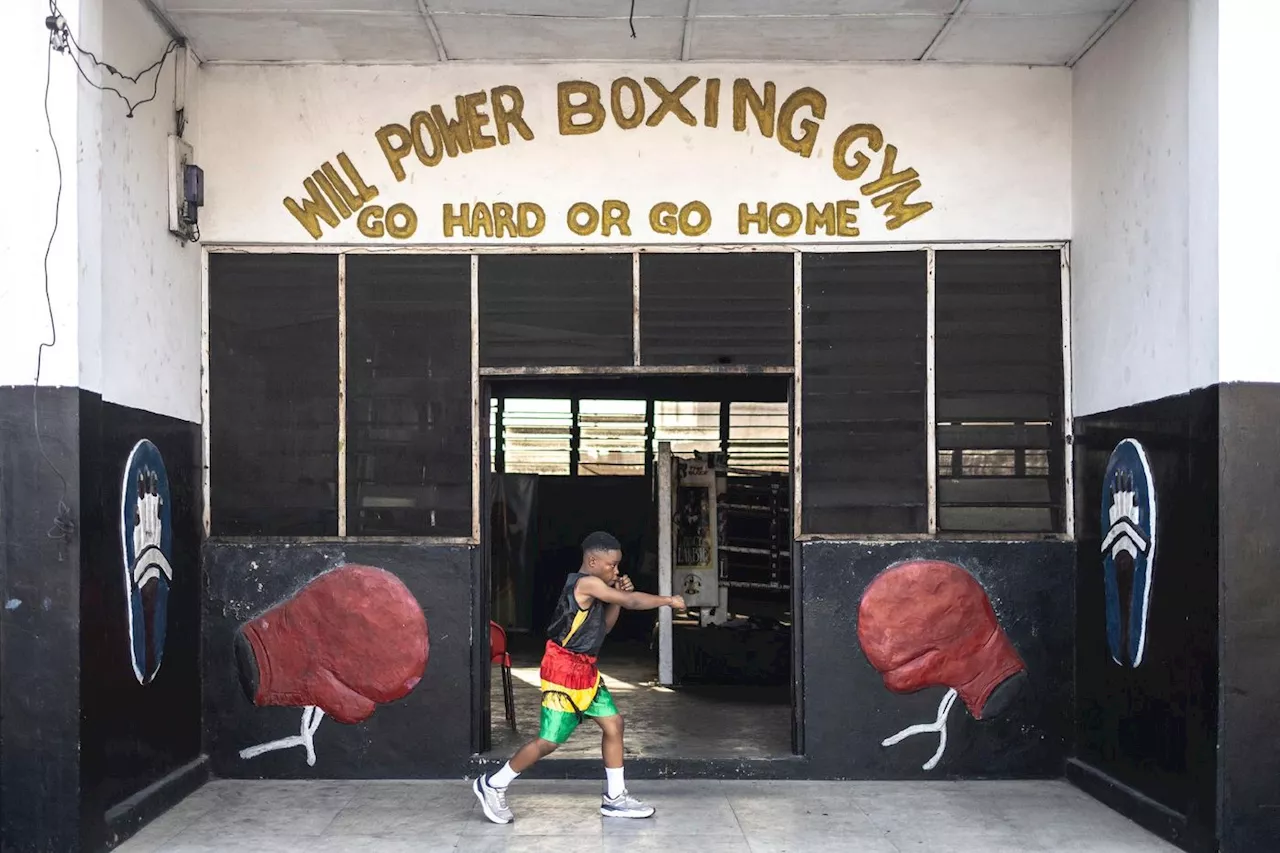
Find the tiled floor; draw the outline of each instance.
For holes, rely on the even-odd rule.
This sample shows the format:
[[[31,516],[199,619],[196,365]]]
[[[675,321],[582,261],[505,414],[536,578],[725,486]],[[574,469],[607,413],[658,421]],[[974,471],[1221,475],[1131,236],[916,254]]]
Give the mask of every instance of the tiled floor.
[[[602,818],[598,812],[600,782],[518,780],[510,790],[510,802],[518,817],[513,825],[499,826],[486,822],[466,782],[214,782],[197,792],[117,849],[122,853],[303,853],[438,853],[457,850],[461,853],[597,853],[689,850],[693,853],[794,853],[842,851],[865,853],[1177,853],[1175,849],[1062,782],[996,782],[860,783],[643,780],[632,783],[633,793],[657,806],[657,816],[642,822]]]
[[[767,758],[791,755],[791,712],[788,688],[734,687],[705,686],[666,688],[657,685],[656,660],[640,646],[617,644],[604,650],[600,663],[602,676],[626,720],[625,748],[627,758]],[[539,667],[541,646],[534,650],[514,649],[513,676],[517,731],[512,732],[505,717],[500,669],[494,667],[491,674],[492,747],[486,757],[501,761],[537,734],[541,701]],[[597,726],[588,722],[548,760],[568,758],[594,758],[600,756],[600,738]]]

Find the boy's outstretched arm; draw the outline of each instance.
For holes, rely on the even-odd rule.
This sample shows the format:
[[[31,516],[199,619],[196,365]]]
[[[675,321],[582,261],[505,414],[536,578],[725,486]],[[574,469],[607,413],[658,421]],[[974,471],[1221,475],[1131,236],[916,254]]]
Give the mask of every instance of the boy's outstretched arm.
[[[588,597],[629,610],[651,610],[666,606],[670,606],[676,609],[684,609],[684,602],[682,596],[658,596],[636,591],[623,591],[609,586],[597,577],[589,576],[580,580],[575,589],[575,595]]]

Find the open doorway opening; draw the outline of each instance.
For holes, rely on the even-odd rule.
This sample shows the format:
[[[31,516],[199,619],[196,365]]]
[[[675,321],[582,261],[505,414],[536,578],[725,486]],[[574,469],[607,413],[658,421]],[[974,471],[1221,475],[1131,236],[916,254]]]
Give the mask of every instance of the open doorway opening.
[[[593,530],[610,531],[623,544],[623,571],[640,591],[661,594],[664,583],[689,600],[690,608],[661,626],[658,612],[623,612],[600,654],[600,670],[627,721],[627,758],[765,758],[792,755],[792,635],[789,375],[651,376],[494,379],[487,387],[490,454],[485,500],[489,513],[487,552],[493,641],[509,651],[509,672],[496,660],[490,679],[491,756],[501,758],[537,734],[541,699],[539,667],[552,610],[567,573],[580,566],[580,541]],[[584,728],[547,760],[598,756],[600,739]],[[665,535],[659,506],[670,508]]]

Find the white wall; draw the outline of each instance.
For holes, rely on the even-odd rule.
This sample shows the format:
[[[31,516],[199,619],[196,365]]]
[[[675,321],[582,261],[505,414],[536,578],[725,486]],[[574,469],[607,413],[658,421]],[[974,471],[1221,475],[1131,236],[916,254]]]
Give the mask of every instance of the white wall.
[[[1139,0],[1073,69],[1073,196],[1072,291],[1074,414],[1084,415],[1187,391],[1196,384],[1210,384],[1217,371],[1217,351],[1200,340],[1203,325],[1192,326],[1188,251],[1190,175],[1198,165],[1188,161],[1188,0]]]
[[[178,54],[171,55],[160,72],[157,97],[128,118],[125,104],[113,94],[100,92],[83,81],[68,54],[53,54],[50,111],[63,167],[58,232],[49,261],[51,292],[58,333],[57,346],[45,353],[41,384],[75,386],[100,392],[107,401],[194,421],[200,419],[200,251],[196,245],[184,247],[167,230],[167,137],[175,122],[173,106]],[[43,258],[53,223],[58,180],[44,115],[45,64],[48,55],[45,0],[16,0],[0,6],[0,56],[8,80],[6,152],[12,152],[10,176],[23,203],[6,205],[0,218],[0,384],[30,384],[35,378],[37,344],[51,334],[44,292]],[[138,0],[71,0],[60,5],[81,48],[132,75],[161,57],[170,39]],[[89,78],[116,86],[134,102],[151,95],[151,75],[135,85],[104,77],[86,57],[79,59]]]
[[[167,137],[176,127],[174,96],[181,52],[171,54],[161,72],[156,100],[139,107],[130,119],[123,103],[113,96],[101,99],[102,141],[100,205],[95,212],[101,229],[101,297],[100,301],[101,389],[103,400],[195,422],[200,421],[200,297],[201,251],[197,244],[184,245],[168,231]],[[151,64],[163,54],[170,40],[139,0],[113,0],[105,21],[103,54],[109,62],[132,73]],[[193,139],[196,104],[188,97],[186,138]],[[130,94],[135,101],[150,95],[149,77],[145,88],[137,87]]]
[[[1280,315],[1280,269],[1275,260],[1275,219],[1270,213],[1271,202],[1280,195],[1280,162],[1276,155],[1276,141],[1280,136],[1280,119],[1277,115],[1275,92],[1280,79],[1274,57],[1280,40],[1280,4],[1274,0],[1229,0],[1221,3],[1218,21],[1218,187],[1220,195],[1217,211],[1220,352],[1222,381],[1280,381],[1280,335],[1277,331],[1277,319]]]
[[[38,344],[53,339],[45,293],[44,257],[53,226],[58,182],[54,151],[48,135],[44,106],[48,41],[46,0],[10,0],[0,5],[0,66],[4,81],[6,180],[12,202],[0,206],[0,385],[30,385],[35,379]],[[62,163],[63,182],[58,230],[49,259],[49,287],[56,323],[57,345],[44,351],[41,385],[75,386],[79,381],[77,290],[77,72],[64,57],[54,55],[49,93],[49,109]],[[68,2],[66,13],[74,28],[78,23],[78,5]]]
[[[1061,240],[1070,236],[1070,73],[1065,69],[742,64],[642,65],[575,65],[404,67],[220,67],[203,69],[200,154],[207,178],[206,242],[304,244],[317,242],[285,207],[284,198],[301,201],[307,176],[343,151],[378,196],[366,209],[407,202],[418,214],[418,229],[408,241],[363,236],[354,217],[321,228],[320,242],[337,244],[476,243],[462,235],[443,237],[443,204],[534,201],[546,211],[546,229],[529,243],[775,242],[785,238],[739,234],[738,203],[812,203],[856,199],[860,241]],[[523,115],[535,137],[529,142],[512,133],[511,142],[425,165],[412,153],[404,160],[405,178],[398,182],[375,134],[388,123],[410,124],[412,114],[438,104],[455,116],[455,97],[501,85],[518,85],[525,100]],[[562,136],[557,113],[557,82],[580,79],[599,84],[607,107],[614,79],[654,77],[670,89],[692,74],[700,79],[683,101],[697,123],[692,127],[669,114],[658,125],[623,130],[609,117],[599,133]],[[860,179],[844,181],[833,169],[834,146],[843,129],[857,123],[874,123],[897,150],[896,170],[915,168],[922,184],[908,202],[928,200],[934,209],[894,230],[860,187],[881,174],[884,147]],[[776,83],[778,104],[799,87],[810,86],[825,95],[827,106],[811,156],[804,158],[757,132],[753,119],[744,133],[732,129],[732,86],[737,77]],[[632,235],[580,237],[569,230],[564,219],[573,201],[622,200],[630,206]],[[661,235],[649,227],[649,209],[660,201],[702,201],[712,210],[712,227],[702,236]],[[706,79],[721,79],[719,127],[705,126]],[[657,104],[652,88],[642,84],[649,115]],[[801,233],[790,242],[819,240]]]

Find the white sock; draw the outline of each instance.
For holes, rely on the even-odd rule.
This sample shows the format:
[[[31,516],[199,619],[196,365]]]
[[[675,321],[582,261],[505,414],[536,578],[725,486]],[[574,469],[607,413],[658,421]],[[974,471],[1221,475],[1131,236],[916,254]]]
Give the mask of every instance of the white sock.
[[[606,767],[607,787],[607,796],[612,799],[617,797],[625,792],[624,770],[622,767],[614,768]]]
[[[519,773],[513,770],[509,762],[498,771],[489,776],[488,781],[491,786],[496,788],[503,789],[507,787],[514,779],[518,777]]]

